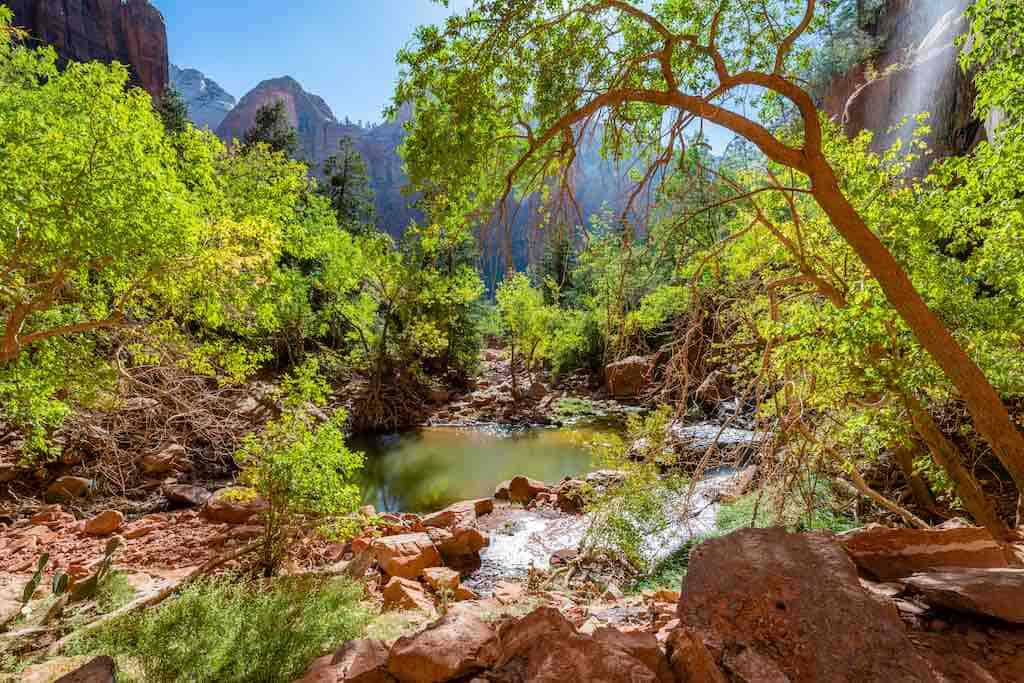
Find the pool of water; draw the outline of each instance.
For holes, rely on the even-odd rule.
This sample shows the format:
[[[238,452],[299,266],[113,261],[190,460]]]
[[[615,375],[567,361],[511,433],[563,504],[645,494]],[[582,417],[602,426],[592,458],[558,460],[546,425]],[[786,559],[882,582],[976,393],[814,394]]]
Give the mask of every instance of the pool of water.
[[[576,476],[591,471],[591,457],[584,445],[587,441],[612,432],[614,428],[602,426],[578,426],[564,429],[532,429],[509,432],[501,429],[426,428],[404,434],[355,438],[350,446],[367,454],[362,479],[365,502],[374,505],[379,511],[424,512],[437,510],[457,501],[492,496],[497,483],[521,474],[555,484],[565,476]]]

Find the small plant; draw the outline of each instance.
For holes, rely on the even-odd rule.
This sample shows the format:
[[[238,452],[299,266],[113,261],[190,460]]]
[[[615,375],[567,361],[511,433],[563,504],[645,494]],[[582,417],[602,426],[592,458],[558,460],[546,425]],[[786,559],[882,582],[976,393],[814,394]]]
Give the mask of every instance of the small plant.
[[[49,554],[45,553],[38,559],[37,567],[33,575],[27,583],[22,592],[21,601],[22,605],[27,605],[30,601],[41,583],[45,569],[49,561]]]
[[[142,680],[164,683],[197,681],[287,683],[301,676],[312,660],[348,640],[362,635],[371,618],[362,602],[363,588],[355,582],[340,579],[327,582],[304,579],[279,579],[266,586],[240,583],[231,579],[215,579],[196,583],[183,590],[180,596],[151,610],[118,621],[99,631],[69,644],[69,654],[100,654],[129,657],[137,661],[142,670]]]
[[[107,543],[104,556],[101,560],[95,572],[88,579],[74,585],[70,598],[73,603],[93,598],[99,589],[109,577],[114,555],[121,545],[121,541],[118,537],[114,537]]]
[[[339,410],[326,422],[315,424],[307,409],[309,404],[323,404],[327,386],[317,374],[315,362],[304,365],[285,383],[284,415],[269,424],[262,433],[248,436],[235,456],[242,468],[241,480],[266,500],[269,506],[265,514],[261,561],[266,575],[273,576],[286,555],[288,547],[306,518],[312,518],[334,538],[343,534],[347,523],[351,532],[359,526],[354,514],[361,501],[360,491],[353,480],[363,463],[362,454],[350,451],[346,446],[344,433],[345,413]]]
[[[592,521],[583,541],[584,549],[592,555],[607,551],[624,558],[640,573],[649,571],[649,540],[671,525],[672,499],[680,493],[685,482],[677,476],[661,474],[666,458],[665,442],[670,411],[664,407],[644,418],[630,416],[626,439],[605,436],[589,445],[601,468],[615,469],[625,474],[620,482],[602,490],[592,489],[584,491]],[[643,444],[642,449],[631,448],[630,444]]]

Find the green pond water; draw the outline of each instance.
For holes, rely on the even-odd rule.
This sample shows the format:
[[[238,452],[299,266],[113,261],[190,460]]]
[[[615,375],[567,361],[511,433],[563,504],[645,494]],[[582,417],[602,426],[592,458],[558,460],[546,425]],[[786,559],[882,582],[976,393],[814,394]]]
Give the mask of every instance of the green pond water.
[[[587,441],[613,430],[608,427],[589,426],[557,429],[535,429],[513,432],[491,429],[428,428],[396,435],[356,438],[351,445],[367,455],[361,482],[365,493],[365,502],[375,505],[379,511],[423,512],[437,510],[457,501],[491,496],[499,482],[521,474],[553,484],[566,476],[575,476],[591,471],[591,457],[584,445]]]

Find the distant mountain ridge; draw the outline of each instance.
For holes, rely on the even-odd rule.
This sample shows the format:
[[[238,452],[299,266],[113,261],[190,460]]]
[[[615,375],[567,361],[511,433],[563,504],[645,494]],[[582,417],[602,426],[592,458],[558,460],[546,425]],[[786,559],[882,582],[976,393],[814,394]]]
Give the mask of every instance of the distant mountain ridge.
[[[242,139],[254,123],[256,114],[260,107],[278,100],[283,101],[290,122],[297,130],[299,142],[299,156],[310,164],[317,173],[325,160],[337,151],[339,141],[344,137],[351,138],[354,146],[363,156],[367,163],[371,186],[375,193],[379,227],[398,238],[410,221],[419,217],[411,198],[403,195],[402,190],[408,181],[397,150],[405,135],[403,126],[405,118],[373,126],[360,126],[347,121],[339,121],[323,98],[308,92],[294,78],[284,76],[263,81],[243,97],[214,131],[225,142]]]
[[[236,105],[236,98],[230,94],[217,83],[198,70],[190,68],[181,68],[171,63],[170,68],[170,82],[186,104],[190,118],[197,127],[204,128],[215,131],[227,115]]]

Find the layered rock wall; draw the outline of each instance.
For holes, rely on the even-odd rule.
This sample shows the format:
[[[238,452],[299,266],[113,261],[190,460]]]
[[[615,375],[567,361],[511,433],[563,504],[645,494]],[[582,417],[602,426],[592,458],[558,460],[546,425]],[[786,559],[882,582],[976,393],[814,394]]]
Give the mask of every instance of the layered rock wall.
[[[134,83],[145,89],[155,97],[162,94],[169,82],[169,67],[167,33],[163,15],[147,0],[8,0],[7,4],[14,14],[14,24],[28,30],[31,41],[53,46],[63,63],[70,60],[85,62],[97,60],[107,63],[116,61],[130,67]]]

